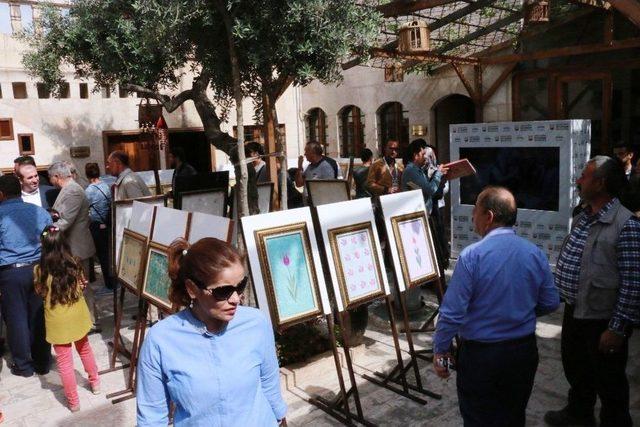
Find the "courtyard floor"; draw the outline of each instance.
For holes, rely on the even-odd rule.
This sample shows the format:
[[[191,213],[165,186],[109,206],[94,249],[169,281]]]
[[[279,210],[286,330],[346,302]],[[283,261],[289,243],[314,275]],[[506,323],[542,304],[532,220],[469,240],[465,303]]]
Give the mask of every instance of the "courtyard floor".
[[[0,409],[5,415],[5,426],[135,426],[135,398],[113,405],[104,395],[125,388],[126,369],[102,375],[102,395],[92,395],[87,382],[82,376],[79,360],[75,360],[78,379],[81,411],[73,414],[67,409],[58,373],[53,368],[48,375],[25,378],[13,376],[9,371],[9,356],[5,354],[0,367]],[[430,363],[420,361],[421,377],[426,388],[443,396],[441,400],[429,398],[426,404],[419,404],[364,379],[362,375],[388,370],[395,366],[395,353],[389,327],[376,313],[380,311],[373,308],[370,312],[370,320],[363,344],[351,350],[359,393],[366,418],[375,424],[387,426],[461,426],[462,422],[458,410],[454,375],[447,381],[436,378]],[[289,426],[332,426],[341,424],[308,402],[311,396],[333,397],[338,390],[338,382],[331,352],[326,352],[304,363],[283,367],[281,373],[283,395],[289,406],[287,418]],[[527,426],[543,426],[544,412],[564,406],[568,385],[563,374],[560,358],[560,329],[562,310],[539,319],[537,331],[540,361],[533,392],[527,410]],[[98,301],[104,333],[91,335],[90,339],[100,369],[108,368],[109,361],[109,342],[113,332],[111,299],[107,297]],[[631,385],[632,416],[637,424],[640,420],[640,333],[631,337],[628,373]],[[129,295],[126,304],[123,333],[127,341],[131,340],[133,333],[131,317],[138,303]],[[418,349],[429,348],[431,333],[413,334]],[[401,340],[405,361],[409,359],[406,342],[401,333]],[[347,382],[347,371],[343,370]]]

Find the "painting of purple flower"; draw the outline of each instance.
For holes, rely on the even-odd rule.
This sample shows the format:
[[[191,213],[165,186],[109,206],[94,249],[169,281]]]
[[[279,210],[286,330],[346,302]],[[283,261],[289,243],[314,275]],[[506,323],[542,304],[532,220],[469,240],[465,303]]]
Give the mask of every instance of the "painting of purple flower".
[[[288,280],[288,284],[287,288],[293,300],[297,300],[297,291],[298,289],[295,275],[295,271],[291,271],[290,267],[291,261],[287,253],[285,253],[282,258],[282,262],[285,267],[287,271]]]

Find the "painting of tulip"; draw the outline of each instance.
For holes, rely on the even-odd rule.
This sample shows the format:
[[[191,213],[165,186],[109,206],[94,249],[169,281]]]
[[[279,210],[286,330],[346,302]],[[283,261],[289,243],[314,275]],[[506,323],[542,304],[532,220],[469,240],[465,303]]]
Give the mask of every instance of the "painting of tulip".
[[[416,212],[410,214],[392,217],[391,220],[396,245],[398,249],[398,253],[405,283],[408,288],[424,283],[437,277],[438,273],[437,265],[434,247],[426,218],[424,212]]]
[[[379,260],[371,223],[367,222],[359,224],[328,230],[329,240],[331,244],[332,253],[340,287],[342,301],[346,309],[349,309],[363,303],[384,295],[384,291]]]
[[[275,312],[274,321],[278,328],[282,329],[297,323],[313,318],[321,313],[321,305],[310,246],[306,223],[300,223],[286,226],[255,231],[256,242],[258,247],[261,268],[271,310]]]

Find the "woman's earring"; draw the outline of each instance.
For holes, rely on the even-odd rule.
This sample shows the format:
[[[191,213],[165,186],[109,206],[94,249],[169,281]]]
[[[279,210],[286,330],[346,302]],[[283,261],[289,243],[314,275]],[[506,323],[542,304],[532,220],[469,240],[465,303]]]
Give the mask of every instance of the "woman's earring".
[[[193,308],[194,303],[194,299],[192,298],[190,301],[189,308]]]

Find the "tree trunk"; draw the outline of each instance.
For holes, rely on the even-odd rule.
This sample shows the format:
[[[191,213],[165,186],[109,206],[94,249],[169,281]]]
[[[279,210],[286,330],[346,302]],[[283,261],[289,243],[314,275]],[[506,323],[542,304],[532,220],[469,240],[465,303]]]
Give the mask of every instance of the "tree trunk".
[[[274,196],[276,203],[279,199],[279,206],[280,210],[287,210],[286,166],[286,148],[279,137],[277,114],[275,106],[275,100],[273,100],[269,93],[268,87],[263,86],[262,100],[263,106],[263,112],[264,134],[267,154],[271,154],[279,151],[284,154],[281,163],[280,180],[278,177],[276,158],[271,156],[267,160],[268,173],[271,181],[274,182]],[[263,79],[263,85],[266,80]],[[283,170],[285,174],[282,174]]]
[[[237,150],[239,167],[240,177],[236,172],[236,189],[238,212],[238,220],[249,213],[247,193],[247,188],[248,174],[244,148],[243,103],[243,98],[238,60],[235,43],[233,35],[233,27],[231,18],[226,7],[226,2],[223,0],[218,0],[216,3],[217,8],[223,19],[225,25],[229,47],[229,55],[232,68],[233,88],[236,109],[237,125],[237,135],[238,135],[236,148]]]

